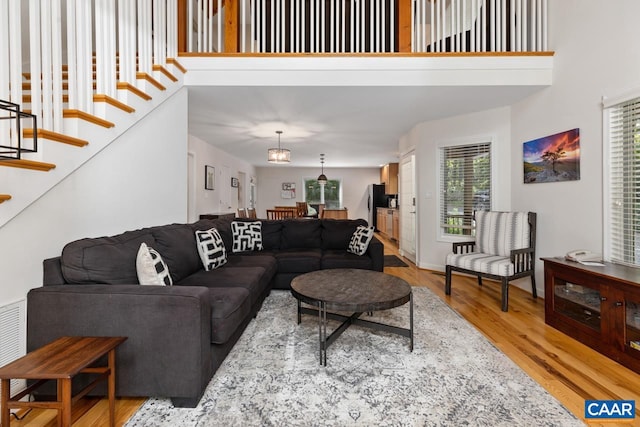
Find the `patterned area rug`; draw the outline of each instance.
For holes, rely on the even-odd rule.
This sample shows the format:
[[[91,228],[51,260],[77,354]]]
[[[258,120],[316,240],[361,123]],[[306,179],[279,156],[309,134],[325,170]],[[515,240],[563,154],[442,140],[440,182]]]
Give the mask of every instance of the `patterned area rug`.
[[[130,427],[139,426],[409,426],[574,426],[585,425],[488,341],[468,323],[426,288],[414,288],[415,314],[415,344],[413,353],[409,351],[408,338],[351,326],[327,351],[327,367],[320,367],[318,359],[318,327],[315,316],[304,316],[300,325],[296,325],[296,301],[287,291],[273,291],[258,314],[212,379],[198,406],[192,409],[172,407],[169,399],[150,398],[126,424]],[[369,319],[408,328],[409,304],[394,309],[376,313]],[[331,330],[337,326],[338,322],[330,322]]]

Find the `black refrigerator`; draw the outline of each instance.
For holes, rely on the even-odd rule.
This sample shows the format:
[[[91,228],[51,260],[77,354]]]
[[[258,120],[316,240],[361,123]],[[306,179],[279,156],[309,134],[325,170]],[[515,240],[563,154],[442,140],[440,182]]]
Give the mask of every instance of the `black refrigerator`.
[[[370,184],[368,190],[368,224],[373,226],[377,231],[377,208],[379,207],[388,208],[388,197],[385,193],[385,184]]]

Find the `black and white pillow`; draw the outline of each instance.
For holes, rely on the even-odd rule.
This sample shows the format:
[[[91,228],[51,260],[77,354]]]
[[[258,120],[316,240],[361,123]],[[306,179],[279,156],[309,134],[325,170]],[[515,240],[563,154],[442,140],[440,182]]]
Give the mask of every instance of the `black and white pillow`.
[[[244,222],[240,221],[233,221],[231,225],[233,237],[233,246],[232,250],[235,254],[237,252],[252,251],[256,250],[260,251],[263,249],[262,240],[261,222],[259,221]]]
[[[366,253],[369,244],[374,234],[374,226],[366,227],[361,225],[357,227],[352,236],[349,244],[348,251],[349,252],[359,255],[362,255]]]
[[[210,271],[219,267],[227,263],[227,258],[225,246],[221,236],[217,229],[212,228],[208,230],[200,230],[195,232],[197,247],[198,251],[205,270]]]
[[[142,285],[148,285],[171,286],[173,283],[167,265],[164,261],[159,253],[154,249],[148,246],[143,241],[139,248],[136,259],[136,269],[139,283]]]

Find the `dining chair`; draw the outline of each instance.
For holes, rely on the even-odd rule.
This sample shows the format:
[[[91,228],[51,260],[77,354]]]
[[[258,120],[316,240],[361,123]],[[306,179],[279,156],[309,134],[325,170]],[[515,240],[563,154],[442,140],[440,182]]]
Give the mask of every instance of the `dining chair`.
[[[238,208],[237,211],[237,217],[240,218],[247,218],[247,212],[245,208]]]
[[[295,211],[291,209],[285,209],[281,210],[275,209],[267,209],[267,219],[281,219],[294,218],[295,214]]]
[[[254,208],[247,208],[247,217],[252,219],[256,219],[257,217],[256,209]]]
[[[296,209],[297,217],[306,217],[308,213],[308,207],[306,202],[296,202]]]

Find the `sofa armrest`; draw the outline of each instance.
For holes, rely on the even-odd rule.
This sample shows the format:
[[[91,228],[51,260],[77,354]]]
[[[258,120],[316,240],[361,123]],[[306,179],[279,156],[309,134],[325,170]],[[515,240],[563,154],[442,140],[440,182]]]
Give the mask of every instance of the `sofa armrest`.
[[[54,285],[60,285],[67,284],[62,273],[61,264],[61,257],[56,257],[52,258],[46,259],[43,262],[43,286]]]
[[[374,236],[369,243],[366,254],[371,258],[372,262],[372,270],[377,271],[383,271],[384,267],[384,245]]]
[[[454,242],[452,246],[452,250],[454,254],[462,254],[467,253],[474,252],[475,248],[475,241],[469,241],[465,242]]]
[[[129,338],[116,350],[117,364],[117,395],[122,396],[160,396],[186,398],[199,398],[211,377],[211,312],[208,288],[195,286],[179,286],[174,287],[127,285],[62,285],[58,286],[47,286],[30,290],[27,296],[27,350],[31,351],[61,336],[124,336]]]

